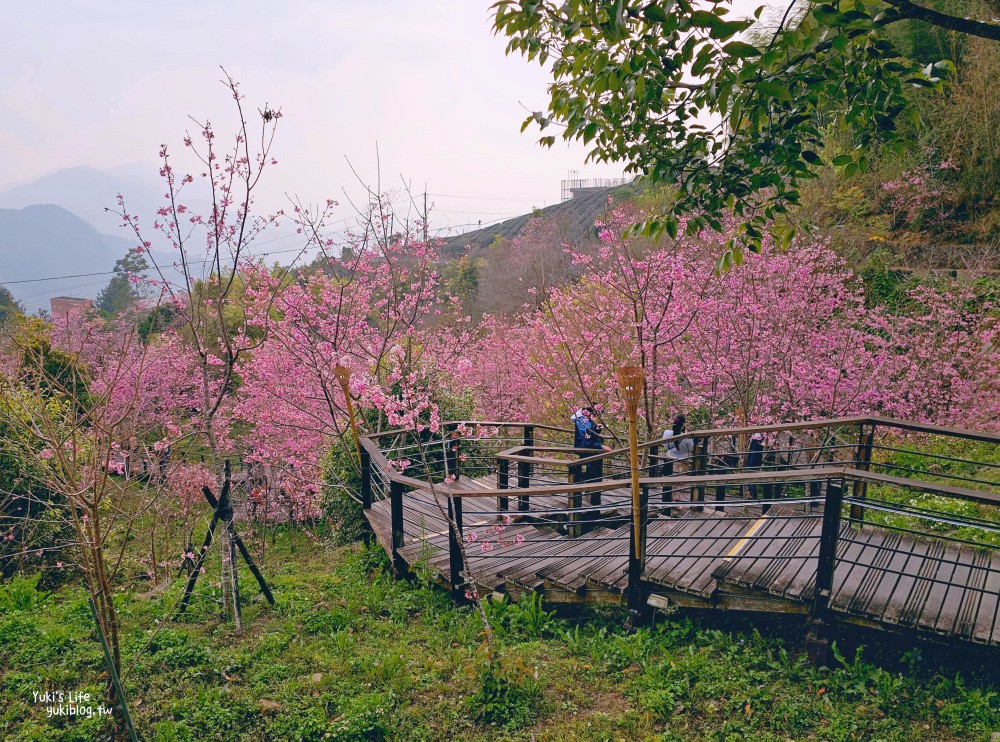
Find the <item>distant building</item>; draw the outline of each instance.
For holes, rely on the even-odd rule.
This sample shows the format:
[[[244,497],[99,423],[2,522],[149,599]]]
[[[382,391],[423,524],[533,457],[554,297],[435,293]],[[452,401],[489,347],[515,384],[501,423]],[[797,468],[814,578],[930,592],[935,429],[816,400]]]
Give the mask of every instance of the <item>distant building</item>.
[[[93,307],[93,300],[90,299],[62,296],[50,298],[51,312],[53,316],[62,315],[64,316],[75,310],[85,311]]]
[[[561,201],[565,202],[572,199],[584,197],[593,193],[624,185],[630,184],[633,179],[625,178],[597,178],[583,179],[579,178],[578,171],[570,171],[568,179],[561,181]]]

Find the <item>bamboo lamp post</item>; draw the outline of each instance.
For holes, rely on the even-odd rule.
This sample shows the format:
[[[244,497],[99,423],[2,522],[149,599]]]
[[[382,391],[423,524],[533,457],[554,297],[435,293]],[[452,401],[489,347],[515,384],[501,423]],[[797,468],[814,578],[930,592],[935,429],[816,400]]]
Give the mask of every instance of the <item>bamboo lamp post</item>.
[[[357,427],[354,407],[349,389],[350,375],[350,369],[338,363],[334,369],[334,373],[337,380],[340,384],[344,395],[350,423],[354,437],[356,450],[360,465],[362,459],[360,443]]]
[[[628,422],[633,519],[632,554],[634,559],[640,560],[642,555],[641,529],[642,525],[639,479],[637,428],[637,411],[643,388],[645,375],[642,367],[632,366],[624,366],[617,369],[616,376],[625,402]]]
[[[644,559],[646,517],[647,508],[646,495],[640,488],[637,430],[637,413],[645,379],[645,374],[642,368],[634,366],[623,366],[618,369],[616,375],[626,407],[628,421],[633,525],[630,536],[631,546],[629,554],[628,569],[627,597],[630,616],[628,624],[630,628],[636,628],[643,611],[643,598],[641,581]]]

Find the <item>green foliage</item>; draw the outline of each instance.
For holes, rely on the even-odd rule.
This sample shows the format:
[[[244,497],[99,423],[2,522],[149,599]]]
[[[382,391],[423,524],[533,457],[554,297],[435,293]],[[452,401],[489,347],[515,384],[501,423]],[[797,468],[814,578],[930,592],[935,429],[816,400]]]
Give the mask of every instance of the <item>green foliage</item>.
[[[157,305],[142,317],[139,323],[138,328],[139,337],[144,343],[148,342],[150,337],[155,334],[163,331],[170,325],[177,313],[175,308],[163,305]]]
[[[113,275],[108,284],[100,293],[95,302],[95,306],[107,315],[116,316],[129,310],[142,298],[142,292],[136,279],[140,279],[149,266],[142,253],[133,248],[122,258],[116,261],[113,271]]]
[[[542,596],[536,593],[528,593],[519,601],[514,603],[494,601],[489,601],[485,604],[491,623],[497,631],[510,636],[517,636],[535,639],[554,634],[559,624],[555,617],[555,611],[544,611]]]
[[[870,254],[860,270],[865,293],[866,304],[871,307],[878,306],[886,307],[895,312],[904,309],[909,302],[905,290],[912,288],[913,284],[891,269],[891,256],[885,250],[876,250]]]
[[[17,334],[17,346],[21,353],[21,382],[29,388],[38,389],[44,397],[59,401],[70,401],[82,415],[90,406],[89,387],[89,375],[77,356],[54,347],[49,336],[49,327],[39,319],[33,319],[20,323]]]
[[[21,420],[28,405],[37,405],[39,401],[17,386],[0,388],[0,506],[0,579],[12,577],[18,570],[33,570],[43,566],[53,567],[63,558],[62,547],[68,540],[70,529],[64,510],[64,498],[48,489],[44,462],[39,455],[40,447]],[[60,573],[51,569],[45,572],[43,583],[51,584],[58,579]],[[51,403],[54,409],[59,409],[58,403]]]
[[[121,611],[126,691],[141,738],[156,740],[442,740],[777,739],[979,739],[1000,725],[1000,708],[992,679],[959,660],[940,666],[927,646],[899,657],[890,646],[840,653],[831,668],[812,668],[800,650],[801,626],[792,624],[785,639],[694,619],[667,620],[628,634],[622,608],[592,609],[571,618],[557,618],[530,599],[491,612],[497,625],[491,662],[483,662],[481,622],[471,609],[452,607],[445,591],[430,584],[391,578],[383,549],[301,541],[293,530],[280,526],[263,568],[282,603],[279,611],[254,598],[245,603],[243,636],[216,620],[214,603],[195,621],[162,623],[184,587],[178,579],[156,594],[124,579],[116,596]],[[0,713],[0,737],[7,739],[106,739],[110,731],[94,722],[49,720],[30,695],[41,686],[84,688],[97,694],[103,660],[81,586],[66,585],[40,599],[30,596],[28,580],[19,580],[10,600],[19,608],[0,613],[0,692],[8,703]]]
[[[475,299],[479,289],[479,277],[482,261],[467,256],[463,256],[456,260],[448,261],[442,269],[442,277],[450,295],[458,297],[463,302],[463,306],[469,306],[470,302]]]
[[[324,513],[336,526],[335,539],[338,544],[346,544],[362,540],[370,530],[359,502],[361,487],[361,479],[356,447],[350,436],[343,436],[330,446],[323,462],[323,493],[321,504]]]
[[[897,149],[906,144],[896,127],[902,113],[912,110],[910,91],[915,86],[938,88],[954,66],[947,58],[925,66],[905,57],[886,35],[886,22],[906,16],[898,7],[882,12],[881,6],[813,4],[783,20],[776,33],[760,21],[760,9],[752,19],[729,19],[729,1],[702,7],[684,3],[651,3],[643,0],[549,3],[500,0],[495,3],[495,31],[508,38],[507,53],[516,52],[553,68],[547,110],[532,113],[521,129],[536,123],[543,132],[540,142],[550,147],[557,139],[546,131],[551,125],[562,125],[562,139],[584,143],[592,161],[624,163],[626,171],[677,187],[674,203],[639,228],[644,235],[676,235],[683,218],[689,233],[720,227],[723,216],[732,211],[741,222],[741,237],[721,259],[722,268],[741,261],[741,243],[759,251],[765,231],[800,199],[800,188],[822,164],[823,126],[830,121],[841,122],[853,135],[855,145]],[[848,177],[869,167],[872,161],[865,148],[839,154],[832,163]],[[720,117],[721,125],[705,126],[706,113]]]
[[[329,738],[343,742],[366,742],[386,739],[391,729],[390,718],[395,702],[394,693],[389,692],[367,693],[349,698],[339,705],[336,716],[329,726]]]
[[[0,286],[0,328],[14,322],[23,317],[24,311],[23,305],[15,299],[13,295],[6,286]]]
[[[207,648],[194,642],[187,634],[169,629],[163,629],[150,643],[148,650],[157,661],[170,669],[190,668],[205,664],[210,661],[211,655]]]
[[[23,612],[30,611],[42,605],[47,595],[37,588],[42,573],[36,573],[31,576],[15,575],[5,584],[0,585],[0,615],[11,612]]]
[[[471,715],[477,722],[512,729],[520,728],[535,721],[542,695],[539,683],[526,666],[520,661],[506,662],[494,660],[483,664],[477,679],[478,687],[468,704]]]

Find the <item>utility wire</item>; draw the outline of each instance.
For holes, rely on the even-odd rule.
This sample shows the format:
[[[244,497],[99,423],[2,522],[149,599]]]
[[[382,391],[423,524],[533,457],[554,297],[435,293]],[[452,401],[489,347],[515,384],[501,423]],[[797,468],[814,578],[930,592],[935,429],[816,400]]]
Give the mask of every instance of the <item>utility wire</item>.
[[[449,194],[429,193],[430,196],[445,198],[452,198],[487,201],[502,201],[527,202],[547,201],[552,199],[552,197],[541,198],[529,197],[485,197],[465,195]]]

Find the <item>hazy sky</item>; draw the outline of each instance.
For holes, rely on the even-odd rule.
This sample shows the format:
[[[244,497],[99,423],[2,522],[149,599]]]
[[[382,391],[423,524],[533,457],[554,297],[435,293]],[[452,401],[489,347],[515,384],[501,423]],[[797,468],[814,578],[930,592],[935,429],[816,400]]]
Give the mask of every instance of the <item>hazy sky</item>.
[[[75,164],[108,167],[139,161],[148,162],[153,175],[158,144],[169,143],[178,153],[190,116],[211,118],[220,131],[230,131],[232,109],[219,81],[221,64],[240,82],[249,105],[281,106],[283,113],[274,150],[279,162],[267,190],[271,206],[282,206],[282,193],[292,192],[313,203],[359,190],[344,160],[348,156],[366,180],[376,180],[376,144],[380,150],[384,185],[397,189],[404,174],[421,193],[426,182],[433,200],[432,221],[437,228],[492,222],[559,200],[559,181],[575,168],[585,177],[621,175],[614,167],[583,166],[583,150],[560,144],[550,151],[536,146],[537,130],[518,133],[527,111],[545,107],[547,72],[517,56],[504,57],[504,41],[491,35],[488,0],[238,0],[36,0],[4,13],[4,44],[0,51],[0,185],[11,185]],[[350,215],[345,204],[338,214]]]

